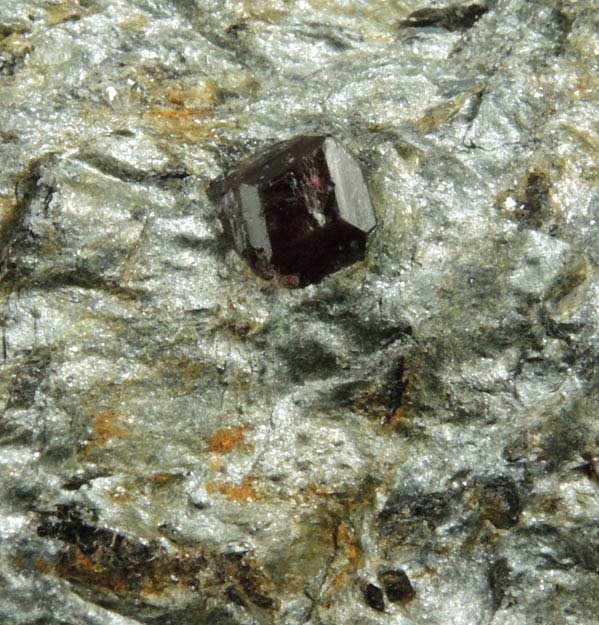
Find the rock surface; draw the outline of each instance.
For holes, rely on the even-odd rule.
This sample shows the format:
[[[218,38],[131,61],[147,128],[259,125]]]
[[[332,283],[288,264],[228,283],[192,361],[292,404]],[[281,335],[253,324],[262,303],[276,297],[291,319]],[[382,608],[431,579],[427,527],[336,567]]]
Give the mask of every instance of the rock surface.
[[[599,528],[599,367],[599,19],[594,0],[494,0],[449,8],[440,2],[304,0],[5,0],[0,3],[0,209],[2,342],[0,442],[0,621],[7,625],[167,625],[526,624],[599,623]],[[206,190],[209,182],[256,149],[301,133],[333,134],[361,160],[379,220],[363,261],[302,290],[290,291],[259,279],[227,245]],[[377,574],[402,570],[414,592],[409,603],[386,598]],[[370,585],[378,590],[374,609],[364,598]]]

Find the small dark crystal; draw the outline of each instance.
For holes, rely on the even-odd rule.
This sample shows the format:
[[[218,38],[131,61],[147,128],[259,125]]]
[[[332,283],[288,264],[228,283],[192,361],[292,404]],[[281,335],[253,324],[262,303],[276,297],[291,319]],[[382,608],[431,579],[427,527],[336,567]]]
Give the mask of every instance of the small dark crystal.
[[[416,593],[406,573],[402,569],[396,570],[387,570],[380,573],[378,577],[384,588],[389,601],[406,603],[413,599]]]
[[[318,282],[327,275],[364,258],[367,238],[376,223],[371,201],[363,175],[356,160],[333,137],[318,135],[304,135],[276,145],[242,166],[222,183],[219,195],[220,215],[224,228],[238,253],[247,260],[252,269],[264,278],[276,278],[287,287],[301,287]]]
[[[384,596],[382,590],[377,586],[371,583],[368,583],[363,590],[364,597],[367,604],[373,609],[379,611],[384,611],[385,607]]]

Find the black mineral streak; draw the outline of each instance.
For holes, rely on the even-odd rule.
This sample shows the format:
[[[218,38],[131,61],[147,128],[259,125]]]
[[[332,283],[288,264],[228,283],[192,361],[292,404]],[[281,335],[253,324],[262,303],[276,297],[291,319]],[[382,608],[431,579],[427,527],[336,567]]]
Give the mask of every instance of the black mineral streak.
[[[40,349],[32,352],[25,360],[21,366],[19,371],[12,380],[8,408],[26,409],[32,406],[35,400],[35,395],[38,388],[44,379],[50,363],[50,356],[48,352]]]
[[[501,606],[503,600],[505,596],[506,591],[510,584],[510,570],[507,559],[502,557],[492,563],[487,573],[487,577],[492,598],[492,602],[494,610],[498,610]]]
[[[120,566],[125,569],[130,569],[148,563],[153,559],[152,548],[148,545],[141,541],[131,539],[124,535],[97,524],[97,512],[79,507],[73,504],[59,504],[53,512],[42,513],[42,521],[37,530],[38,536],[55,538],[76,547],[85,555],[91,555],[104,549],[114,561],[121,562]]]
[[[435,528],[449,513],[449,501],[451,493],[395,493],[390,496],[379,516],[379,525],[382,535],[389,536],[396,534],[402,535],[410,530],[411,526],[424,522],[428,527]]]
[[[452,6],[433,8],[434,7],[420,9],[410,14],[406,19],[399,22],[399,28],[417,27],[440,27],[450,31],[464,30],[472,27],[489,9],[481,4],[472,4],[461,6]]]

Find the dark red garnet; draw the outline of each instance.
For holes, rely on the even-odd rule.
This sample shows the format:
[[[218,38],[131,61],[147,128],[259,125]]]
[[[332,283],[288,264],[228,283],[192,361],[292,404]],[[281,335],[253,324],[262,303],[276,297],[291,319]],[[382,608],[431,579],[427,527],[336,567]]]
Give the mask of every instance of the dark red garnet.
[[[284,286],[301,287],[318,282],[329,274],[364,258],[368,235],[376,225],[375,216],[367,187],[358,163],[337,140],[329,136],[317,135],[303,135],[274,146],[245,164],[227,178],[220,186],[220,214],[223,225],[237,252],[246,259],[255,272],[265,278],[277,278]]]

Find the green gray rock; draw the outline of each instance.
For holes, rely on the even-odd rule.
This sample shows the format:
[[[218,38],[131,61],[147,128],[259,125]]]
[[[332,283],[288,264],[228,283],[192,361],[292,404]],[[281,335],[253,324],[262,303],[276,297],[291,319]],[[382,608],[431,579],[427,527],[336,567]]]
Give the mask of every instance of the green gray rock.
[[[599,48],[599,20],[593,0],[497,0],[449,8],[437,2],[238,0],[4,0],[0,6],[0,207],[2,356],[0,387],[0,618],[5,625],[264,624],[285,625],[520,623],[599,623],[598,577],[599,383],[599,98],[596,53]],[[367,174],[379,225],[370,240],[366,260],[305,289],[290,291],[256,278],[228,246],[206,189],[242,157],[293,135],[316,132],[337,135],[359,159]],[[385,613],[368,605],[364,594],[385,570],[405,572],[416,595],[407,603],[385,600]]]

